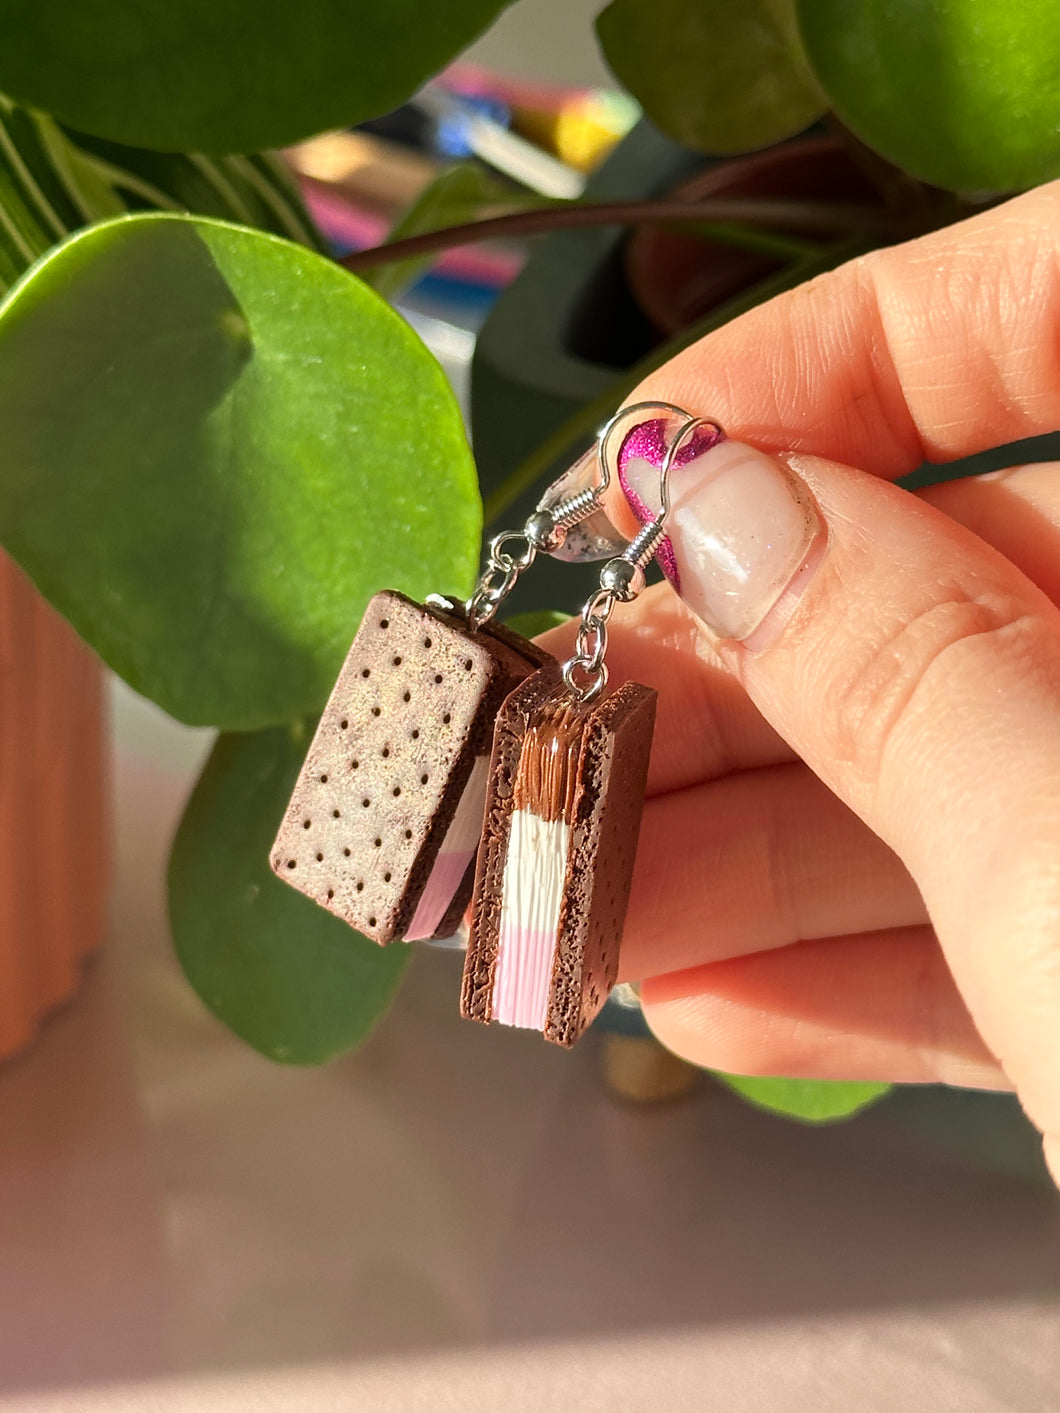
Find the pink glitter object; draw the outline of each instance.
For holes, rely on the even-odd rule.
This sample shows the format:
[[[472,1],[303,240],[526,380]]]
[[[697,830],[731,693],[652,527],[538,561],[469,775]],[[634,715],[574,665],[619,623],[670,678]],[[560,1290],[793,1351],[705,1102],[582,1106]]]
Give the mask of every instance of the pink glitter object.
[[[629,481],[628,468],[635,460],[644,460],[657,470],[661,470],[672,438],[679,429],[674,426],[676,419],[656,418],[638,424],[623,439],[617,458],[619,482],[630,506],[642,526],[656,518],[656,511],[649,507]],[[688,442],[677,454],[672,469],[676,470],[688,464],[724,439],[725,433],[714,426],[705,426],[694,433]],[[656,555],[657,562],[668,580],[675,588],[679,588],[679,576],[675,557],[669,538],[663,538]]]

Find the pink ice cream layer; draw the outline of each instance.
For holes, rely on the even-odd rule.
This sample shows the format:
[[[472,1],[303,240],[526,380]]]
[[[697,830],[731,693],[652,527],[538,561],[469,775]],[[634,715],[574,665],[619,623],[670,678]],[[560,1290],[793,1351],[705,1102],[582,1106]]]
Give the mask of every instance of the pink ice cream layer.
[[[500,932],[498,969],[493,998],[493,1019],[507,1025],[538,1030],[544,1030],[547,1018],[548,1000],[556,939],[556,930],[533,929],[504,920]]]
[[[476,759],[463,794],[427,881],[405,938],[410,941],[426,939],[433,936],[450,908],[475,853],[482,825],[485,804],[488,758],[484,756]]]

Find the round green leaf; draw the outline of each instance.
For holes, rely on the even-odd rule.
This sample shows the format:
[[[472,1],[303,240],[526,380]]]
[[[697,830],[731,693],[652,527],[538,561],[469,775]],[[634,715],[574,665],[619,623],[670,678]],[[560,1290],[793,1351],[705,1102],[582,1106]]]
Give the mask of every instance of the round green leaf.
[[[474,471],[458,407],[436,362],[397,314],[352,276],[313,252],[274,237],[214,221],[146,214],[112,221],[76,235],[32,271],[0,307],[0,539],[60,611],[129,683],[183,721],[243,730],[285,722],[321,710],[370,594],[385,586],[412,594],[469,590],[477,563],[481,513]]]
[[[176,837],[169,867],[169,907],[175,947],[188,979],[209,1008],[238,1035],[274,1060],[296,1064],[318,1064],[361,1043],[388,1007],[412,953],[408,945],[377,946],[276,878],[268,867],[268,853],[310,740],[310,732],[297,726],[244,735],[221,735],[191,798]]]
[[[640,103],[648,117],[666,133],[690,147],[718,154],[742,152],[769,145],[802,130],[823,112],[825,104],[801,50],[791,0],[613,0],[596,20],[597,35],[610,68]]]
[[[846,1081],[828,1081],[736,1075],[714,1071],[714,1077],[757,1107],[808,1123],[828,1123],[850,1118],[882,1097],[891,1087],[885,1083]]]
[[[284,0],[140,0],[133,6],[122,0],[0,0],[0,89],[88,132],[134,145],[172,151],[245,152],[289,143],[331,127],[350,125],[394,109],[478,35],[504,7],[507,0],[342,0],[301,0],[296,5]]]
[[[927,0],[798,0],[798,19],[806,50],[819,80],[841,118],[862,140],[917,178],[958,191],[1021,189],[1060,175],[1060,21],[1055,0]]]

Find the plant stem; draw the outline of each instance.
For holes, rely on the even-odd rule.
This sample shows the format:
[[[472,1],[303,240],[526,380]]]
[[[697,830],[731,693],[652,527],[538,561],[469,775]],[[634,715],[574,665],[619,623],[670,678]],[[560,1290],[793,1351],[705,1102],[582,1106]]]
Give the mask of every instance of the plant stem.
[[[851,162],[873,186],[889,209],[907,208],[923,203],[925,185],[909,175],[862,142],[839,118],[832,110],[824,115],[823,126],[842,146]]]
[[[890,219],[892,237],[897,240],[909,239],[954,222],[973,211],[958,194],[926,183],[906,172],[863,143],[834,113],[830,111],[823,119],[825,127],[841,143],[852,162],[880,194]]]
[[[803,233],[848,235],[857,232],[883,232],[886,220],[878,208],[841,203],[731,198],[716,198],[699,202],[675,201],[644,201],[605,203],[583,203],[525,210],[432,231],[351,254],[339,262],[355,274],[384,263],[413,258],[463,244],[502,237],[529,236],[556,230],[604,225],[697,224],[709,221],[753,223]]]

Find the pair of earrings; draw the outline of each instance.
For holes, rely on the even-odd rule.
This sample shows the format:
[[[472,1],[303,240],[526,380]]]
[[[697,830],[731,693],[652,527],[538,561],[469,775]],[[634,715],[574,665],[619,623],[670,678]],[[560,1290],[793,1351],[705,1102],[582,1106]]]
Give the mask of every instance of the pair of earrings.
[[[569,1047],[594,1019],[614,984],[640,821],[656,705],[655,690],[631,682],[607,693],[606,634],[615,605],[636,598],[653,555],[666,567],[670,469],[724,435],[716,424],[660,402],[624,408],[602,430],[593,449],[547,491],[521,532],[507,531],[493,538],[483,576],[467,604],[432,595],[421,605],[391,590],[373,596],[322,717],[270,855],[275,873],[379,944],[452,936],[472,902],[460,1011],[468,1018],[541,1030],[547,1040]],[[573,656],[562,666],[549,653],[497,623],[496,615],[515,584],[541,553],[572,561],[605,559],[598,589],[583,607]],[[607,517],[602,500],[616,474],[644,526],[625,543]],[[639,460],[658,473],[660,508],[651,513],[636,493],[627,472]]]

